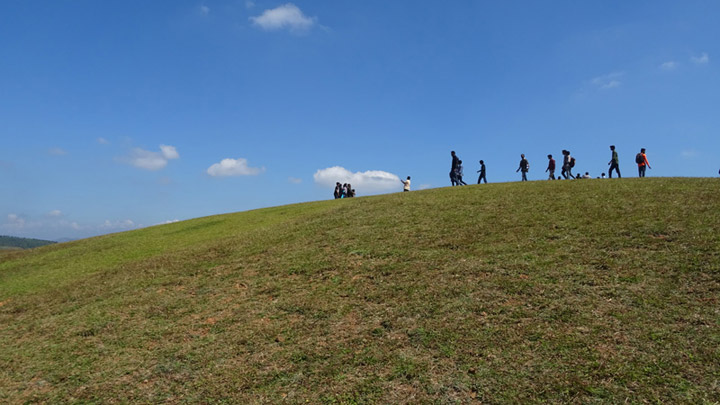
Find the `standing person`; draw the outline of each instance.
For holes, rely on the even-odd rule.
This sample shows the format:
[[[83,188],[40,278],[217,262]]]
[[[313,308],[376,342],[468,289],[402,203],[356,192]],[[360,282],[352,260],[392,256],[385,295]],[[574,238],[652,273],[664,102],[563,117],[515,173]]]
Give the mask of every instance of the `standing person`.
[[[411,178],[410,176],[407,176],[407,180],[400,180],[403,184],[404,185],[403,190],[403,192],[410,192]]]
[[[336,199],[340,199],[342,196],[342,187],[340,183],[336,181],[336,185],[334,191],[334,198]]]
[[[452,186],[459,185],[457,181],[456,173],[458,165],[459,158],[456,155],[455,151],[451,151],[452,160],[451,169],[450,173],[449,173]]]
[[[641,152],[636,155],[636,162],[638,165],[638,169],[639,177],[645,177],[646,168],[651,168],[647,159],[646,154],[646,150],[645,148],[641,148]]]
[[[563,161],[563,169],[562,174],[565,179],[572,178],[576,178],[572,174],[572,169],[575,164],[575,160],[570,154],[570,150],[563,150],[562,152],[564,156]]]
[[[549,172],[549,175],[548,180],[555,180],[555,175],[554,175],[556,167],[556,162],[553,158],[551,154],[547,155],[547,156],[549,160],[548,165],[546,172]]]
[[[459,186],[460,185],[466,185],[468,184],[464,182],[462,178],[464,173],[463,172],[462,160],[458,160],[458,165],[456,171],[456,180]]]
[[[481,166],[480,170],[479,170],[476,172],[480,173],[477,184],[480,184],[482,179],[486,185],[487,184],[486,173],[486,168],[483,160],[480,160],[479,162]]]
[[[516,172],[522,171],[522,181],[527,181],[527,173],[529,170],[529,163],[524,154],[521,154],[521,161],[520,161],[518,169],[517,168]]]
[[[610,178],[612,178],[612,174],[613,170],[615,170],[618,178],[622,178],[619,169],[619,160],[618,155],[615,149],[615,145],[611,145],[610,148],[612,152],[612,154],[611,161],[607,164],[610,165],[608,176]]]

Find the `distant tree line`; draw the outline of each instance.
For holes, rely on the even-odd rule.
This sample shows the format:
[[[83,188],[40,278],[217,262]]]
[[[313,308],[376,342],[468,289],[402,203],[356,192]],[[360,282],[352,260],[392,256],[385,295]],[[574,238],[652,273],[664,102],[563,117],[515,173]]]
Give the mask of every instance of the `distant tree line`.
[[[56,243],[57,242],[44,240],[25,238],[16,237],[8,236],[4,236],[0,235],[0,248],[15,248],[28,249],[47,245]]]

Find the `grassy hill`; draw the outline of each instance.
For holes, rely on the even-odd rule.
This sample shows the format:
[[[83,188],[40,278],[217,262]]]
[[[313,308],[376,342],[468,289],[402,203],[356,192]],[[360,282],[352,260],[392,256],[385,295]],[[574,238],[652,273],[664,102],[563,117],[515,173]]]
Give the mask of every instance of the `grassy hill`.
[[[0,255],[0,402],[279,403],[338,403],[601,402],[718,403],[720,397],[720,183],[715,179],[653,179],[649,178],[490,184],[285,206],[200,219]]]

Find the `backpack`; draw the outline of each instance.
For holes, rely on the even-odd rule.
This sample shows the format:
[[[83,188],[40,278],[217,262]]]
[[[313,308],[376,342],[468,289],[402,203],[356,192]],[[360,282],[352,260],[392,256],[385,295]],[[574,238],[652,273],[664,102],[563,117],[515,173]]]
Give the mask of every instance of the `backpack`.
[[[645,163],[643,158],[642,153],[638,153],[636,156],[635,160],[637,164]]]
[[[576,161],[574,157],[571,157],[570,162],[569,160],[569,165],[572,169],[575,165],[575,163]]]

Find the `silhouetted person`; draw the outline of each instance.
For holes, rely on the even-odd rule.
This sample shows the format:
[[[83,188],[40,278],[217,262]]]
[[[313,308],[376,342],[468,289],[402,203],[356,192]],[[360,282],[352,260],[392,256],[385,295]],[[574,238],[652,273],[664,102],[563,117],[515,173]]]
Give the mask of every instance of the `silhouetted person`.
[[[483,160],[480,160],[479,162],[481,166],[480,170],[477,171],[479,174],[480,172],[477,184],[480,184],[482,179],[482,182],[483,180],[485,184],[487,184],[486,173],[486,168]]]
[[[457,181],[456,173],[458,165],[459,159],[456,155],[455,151],[451,151],[452,160],[450,173],[449,173],[452,186],[459,185]]]
[[[403,184],[404,185],[403,190],[403,192],[409,192],[410,190],[411,181],[411,177],[409,176],[408,175],[407,180],[400,180]]]
[[[549,160],[548,162],[548,166],[546,170],[549,174],[548,180],[555,180],[555,176],[556,162],[553,158],[551,154],[547,155],[547,156]]]
[[[462,178],[464,173],[463,172],[462,160],[458,160],[458,163],[456,171],[456,180],[459,186],[460,185],[466,185],[468,184],[464,182]]]
[[[570,151],[566,150],[563,150],[562,153],[564,155],[563,160],[563,165],[561,174],[565,179],[572,178],[576,178],[571,174],[572,167],[574,164],[573,158],[570,155]]]
[[[648,161],[645,153],[646,149],[645,148],[641,148],[641,152],[636,155],[636,162],[638,165],[638,171],[639,177],[645,177],[646,168],[651,168]]]
[[[334,198],[336,199],[340,199],[342,196],[342,185],[338,182],[336,182],[336,185],[334,191]]]
[[[607,164],[610,165],[608,176],[610,178],[612,178],[612,174],[613,170],[615,170],[618,178],[622,178],[619,169],[619,158],[614,145],[611,145],[610,148],[612,152],[612,154],[611,161]]]
[[[518,169],[515,171],[517,172],[521,171],[522,175],[522,180],[520,181],[527,181],[527,173],[529,170],[529,163],[524,154],[521,154],[521,161],[520,161]]]

